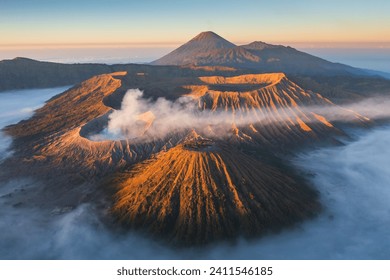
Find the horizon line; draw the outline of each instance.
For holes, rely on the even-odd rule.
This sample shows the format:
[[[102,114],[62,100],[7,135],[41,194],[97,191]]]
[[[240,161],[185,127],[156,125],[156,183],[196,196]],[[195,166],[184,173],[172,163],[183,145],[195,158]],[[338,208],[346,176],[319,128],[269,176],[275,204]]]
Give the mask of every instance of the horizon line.
[[[159,47],[162,48],[177,47],[187,42],[171,41],[173,42],[116,42],[108,43],[96,42],[74,43],[31,43],[9,44],[0,44],[0,49],[34,49],[45,48],[49,49],[74,48],[106,48],[110,47],[115,48],[128,48],[132,47],[134,48],[138,47],[151,48],[155,48]],[[287,46],[292,46],[306,48],[352,48],[356,49],[363,48],[390,48],[390,41],[377,41],[375,42],[359,41],[286,41],[275,41],[269,43],[271,44]],[[251,42],[238,41],[232,42],[238,46],[251,43]]]

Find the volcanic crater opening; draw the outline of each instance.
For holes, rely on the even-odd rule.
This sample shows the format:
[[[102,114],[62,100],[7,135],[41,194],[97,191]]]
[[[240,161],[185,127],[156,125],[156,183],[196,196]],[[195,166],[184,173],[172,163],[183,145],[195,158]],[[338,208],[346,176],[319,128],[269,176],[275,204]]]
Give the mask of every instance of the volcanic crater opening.
[[[291,143],[315,136],[319,134],[329,134],[328,130],[334,130],[331,122],[327,120],[329,113],[339,112],[343,117],[353,119],[362,119],[358,114],[341,110],[327,99],[316,93],[303,89],[291,81],[282,73],[269,73],[267,74],[249,74],[229,77],[219,76],[205,76],[188,79],[180,79],[171,81],[165,85],[163,93],[172,91],[169,99],[156,93],[154,84],[150,84],[141,90],[137,88],[125,91],[122,86],[123,96],[119,107],[113,108],[104,115],[97,118],[84,125],[80,132],[81,136],[93,141],[104,141],[129,140],[133,143],[143,143],[157,141],[162,139],[175,138],[174,142],[182,142],[178,140],[194,130],[203,137],[211,139],[235,139],[239,141],[247,141],[274,142],[275,137],[280,138],[281,134],[288,138]],[[186,90],[178,92],[178,88]]]
[[[265,84],[230,84],[226,83],[228,84],[212,84],[207,86],[209,90],[225,92],[245,92],[254,91],[262,87],[265,87],[269,85],[270,84],[263,83]]]
[[[189,141],[186,141],[183,145],[184,148],[188,150],[194,151],[207,152],[216,151],[217,149],[215,142],[209,139],[201,138],[202,139],[196,138],[198,139],[193,139]]]

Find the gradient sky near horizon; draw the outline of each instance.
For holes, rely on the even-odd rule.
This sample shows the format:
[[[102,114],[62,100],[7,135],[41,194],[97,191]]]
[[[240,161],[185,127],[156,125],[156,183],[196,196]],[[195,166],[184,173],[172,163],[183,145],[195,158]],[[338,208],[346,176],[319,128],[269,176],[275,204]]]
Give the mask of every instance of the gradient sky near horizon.
[[[269,1],[251,0],[230,1],[190,0],[155,1],[149,0],[136,1],[122,0],[68,0],[64,1],[46,0],[0,0],[0,46],[19,47],[29,45],[63,45],[104,44],[150,44],[161,45],[183,43],[202,31],[211,30],[236,43],[247,43],[257,39],[269,42],[346,43],[356,42],[374,44],[390,43],[390,0],[373,0],[369,1],[357,0],[352,1],[334,0],[321,1],[309,0],[294,1],[280,0]]]

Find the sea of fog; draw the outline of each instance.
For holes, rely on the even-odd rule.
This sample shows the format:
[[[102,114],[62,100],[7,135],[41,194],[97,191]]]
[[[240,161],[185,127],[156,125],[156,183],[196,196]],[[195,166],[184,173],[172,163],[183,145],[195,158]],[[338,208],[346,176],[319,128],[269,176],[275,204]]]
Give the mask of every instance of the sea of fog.
[[[133,232],[121,233],[110,230],[98,219],[93,204],[84,204],[64,214],[54,211],[49,212],[26,206],[16,207],[11,195],[36,188],[38,183],[29,178],[15,178],[7,182],[0,182],[0,259],[199,259],[207,258],[214,259],[390,259],[390,166],[390,127],[382,127],[371,130],[354,131],[356,140],[340,147],[318,149],[297,156],[293,161],[303,172],[311,174],[310,179],[319,192],[325,211],[318,217],[278,234],[250,241],[240,240],[233,244],[219,244],[205,248],[173,250]],[[43,104],[44,100],[62,91],[66,88],[14,91],[0,93],[0,127],[4,126],[30,116],[35,108]],[[5,152],[11,140],[0,134],[0,148],[2,156],[12,156],[11,152]]]
[[[0,60],[7,59],[11,59],[22,56],[38,60],[66,63],[105,63],[109,64],[134,63],[147,63],[159,58],[175,49],[179,45],[167,45],[158,47],[151,45],[146,47],[123,45],[125,46],[107,47],[96,47],[90,48],[86,47],[74,48],[22,48],[1,49]],[[390,74],[390,48],[386,47],[380,48],[341,48],[337,47],[321,48],[318,47],[306,48],[297,47],[297,49],[333,62],[337,62],[350,65],[356,67],[386,72]]]
[[[53,96],[67,90],[69,86],[67,87],[60,87],[56,88],[40,89],[18,90],[14,91],[0,92],[0,162],[5,157],[8,152],[7,150],[11,141],[10,137],[5,136],[1,129],[8,125],[15,123],[21,120],[29,118],[35,110],[42,106],[44,102]]]
[[[300,49],[300,50],[333,62],[343,63],[355,67],[379,71],[390,73],[390,48],[386,47],[382,48],[304,48]]]
[[[16,48],[8,49],[1,49],[0,60],[7,59],[12,59],[16,57],[26,57],[38,60],[63,63],[99,63],[114,64],[137,63],[148,63],[172,51],[176,46],[163,46],[159,47],[151,46],[138,46],[118,45],[120,46],[99,47],[99,46],[90,48],[86,47],[62,48],[24,48],[20,49]]]

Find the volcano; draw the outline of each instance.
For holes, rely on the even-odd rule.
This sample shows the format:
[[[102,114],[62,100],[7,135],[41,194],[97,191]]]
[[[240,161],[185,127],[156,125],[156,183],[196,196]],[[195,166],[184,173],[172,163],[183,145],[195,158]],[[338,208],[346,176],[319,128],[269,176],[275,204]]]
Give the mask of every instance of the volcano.
[[[223,76],[215,75],[214,69],[203,68],[199,69],[177,68],[181,75],[171,74],[170,79],[164,79],[168,72],[166,68],[146,68],[142,76],[137,72],[119,72],[96,76],[51,99],[29,119],[8,127],[5,132],[14,137],[15,156],[4,164],[29,176],[45,173],[40,178],[45,178],[60,192],[69,188],[70,182],[94,182],[113,192],[110,214],[112,219],[124,226],[137,229],[175,244],[188,245],[204,244],[217,240],[234,238],[241,235],[249,237],[262,235],[292,225],[316,214],[321,209],[316,192],[291,168],[283,155],[289,154],[297,147],[336,141],[334,137],[344,134],[342,130],[315,109],[322,107],[346,114],[357,123],[367,122],[366,118],[354,112],[344,110],[319,94],[304,89],[293,82],[283,73],[251,74]],[[153,132],[162,126],[165,119],[151,108],[144,108],[136,118],[136,127],[129,128],[135,137],[106,140],[94,140],[91,136],[107,128],[110,115],[119,110],[127,89],[141,88],[149,102],[169,95],[170,103],[185,97],[192,106],[198,119],[187,126],[175,127],[161,135]],[[229,47],[228,43],[212,34],[217,44]],[[226,118],[215,121],[222,113]],[[76,194],[74,203],[81,203]],[[96,192],[91,185],[90,193]]]
[[[154,65],[185,65],[189,64],[200,65],[226,65],[231,66],[237,63],[244,63],[249,61],[258,62],[258,57],[254,56],[244,48],[237,46],[221,37],[213,32],[207,31],[209,32],[203,32],[167,55],[153,62]]]
[[[287,47],[257,41],[244,46],[237,46],[212,32],[203,32],[182,46],[151,64],[168,66],[138,65],[113,65],[97,69],[92,65],[79,67],[90,70],[84,75],[95,75],[51,99],[29,119],[6,128],[4,132],[13,137],[14,156],[1,164],[6,173],[18,176],[37,177],[48,186],[36,194],[40,206],[55,202],[71,208],[85,202],[97,204],[105,220],[114,225],[137,230],[175,245],[192,246],[244,236],[255,237],[281,230],[316,215],[321,209],[317,193],[293,167],[289,159],[294,153],[310,146],[339,144],[339,137],[346,135],[340,123],[327,118],[326,112],[345,117],[347,124],[366,125],[371,121],[356,112],[344,109],[319,93],[304,86],[291,78],[291,74],[332,75],[359,73],[359,69],[329,62]],[[20,59],[5,65],[38,65],[49,72],[60,65],[39,63]],[[120,128],[114,138],[101,137],[113,127]],[[38,76],[27,73],[27,84],[35,84]],[[324,86],[328,93],[334,90]],[[57,69],[72,69],[66,66]],[[307,84],[311,81],[300,79]],[[73,77],[69,81],[78,81]]]
[[[255,41],[249,44],[238,46],[224,39],[213,32],[208,31],[201,33],[186,43],[170,53],[152,62],[151,65],[174,65],[221,66],[234,67],[240,69],[244,69],[253,70],[264,73],[275,72],[282,72],[287,74],[304,75],[312,76],[317,75],[333,76],[338,75],[367,75],[366,71],[346,65],[338,63],[333,63],[306,53],[302,52],[290,47],[269,44],[259,41]]]
[[[165,152],[161,152],[152,159],[135,166],[130,174],[122,174],[124,179],[119,185],[120,190],[116,195],[116,200],[113,211],[120,221],[128,226],[142,229],[158,237],[163,232],[166,239],[174,243],[199,244],[216,240],[232,238],[240,235],[251,237],[267,233],[311,216],[318,212],[320,207],[316,200],[316,193],[278,170],[258,161],[247,155],[226,145],[198,137],[187,141]]]

